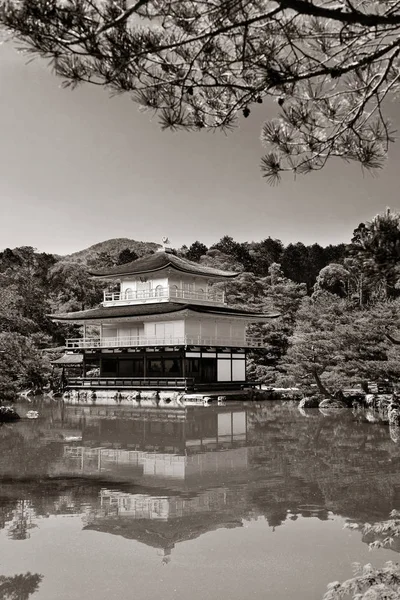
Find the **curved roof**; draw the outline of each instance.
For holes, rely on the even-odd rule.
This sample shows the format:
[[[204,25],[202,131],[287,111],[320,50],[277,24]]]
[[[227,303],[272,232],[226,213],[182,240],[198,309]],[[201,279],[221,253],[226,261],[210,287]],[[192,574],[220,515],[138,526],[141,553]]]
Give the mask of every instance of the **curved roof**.
[[[230,529],[243,526],[242,516],[241,512],[246,512],[240,508],[230,507],[222,512],[214,511],[190,514],[164,520],[156,519],[143,519],[120,517],[96,517],[85,526],[84,530],[97,531],[136,540],[151,547],[166,550],[168,556],[177,543],[195,539],[206,533],[221,528]]]
[[[88,271],[92,276],[104,278],[120,277],[122,275],[137,275],[149,273],[171,267],[179,271],[195,275],[201,275],[209,277],[215,277],[230,278],[238,276],[239,273],[217,269],[199,264],[174,255],[169,252],[161,251],[138,259],[129,263],[109,267],[95,271]]]
[[[84,355],[82,354],[77,354],[73,353],[75,354],[65,354],[56,360],[51,361],[51,364],[54,365],[58,364],[63,365],[81,365],[83,362]]]
[[[213,306],[206,306],[168,302],[163,303],[155,303],[106,307],[100,306],[96,308],[68,313],[49,315],[52,319],[59,321],[79,321],[114,318],[148,316],[166,314],[187,310],[199,313],[206,314],[224,316],[234,316],[262,321],[265,319],[280,317],[280,313],[262,313],[224,306],[219,307]]]

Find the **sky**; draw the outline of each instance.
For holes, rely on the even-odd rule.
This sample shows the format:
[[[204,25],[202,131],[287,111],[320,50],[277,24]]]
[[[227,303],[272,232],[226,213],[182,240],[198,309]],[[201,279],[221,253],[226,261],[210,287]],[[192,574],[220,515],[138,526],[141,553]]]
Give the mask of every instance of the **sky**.
[[[230,134],[161,131],[156,115],[140,111],[127,94],[111,98],[108,91],[96,86],[84,85],[73,91],[61,87],[61,82],[40,59],[30,62],[28,57],[17,53],[9,42],[0,46],[0,250],[28,244],[44,252],[68,254],[107,239],[125,237],[137,240],[161,242],[162,236],[168,236],[173,246],[189,245],[197,239],[209,246],[228,234],[239,242],[262,240],[269,236],[280,239],[286,244],[299,241],[324,245],[348,242],[355,227],[389,206],[394,210],[400,208],[397,188],[400,159],[400,142],[393,146],[386,167],[375,176],[363,173],[359,166],[336,161],[320,172],[298,178],[287,177],[276,187],[269,186],[263,178],[259,166],[264,150],[260,141],[260,132],[263,121],[271,117],[271,105],[260,105]]]

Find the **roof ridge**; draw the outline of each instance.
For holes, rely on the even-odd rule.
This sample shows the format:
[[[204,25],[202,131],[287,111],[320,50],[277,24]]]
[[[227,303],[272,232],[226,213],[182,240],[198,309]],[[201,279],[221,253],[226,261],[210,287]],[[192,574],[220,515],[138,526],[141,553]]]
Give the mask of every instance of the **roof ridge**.
[[[170,267],[174,268],[178,270],[196,275],[211,277],[226,277],[230,278],[237,277],[239,273],[231,271],[225,271],[197,263],[175,255],[168,252],[163,251],[144,256],[123,265],[116,265],[97,270],[89,270],[89,274],[95,277],[105,278],[110,277],[118,277],[122,275],[136,275],[155,272]]]

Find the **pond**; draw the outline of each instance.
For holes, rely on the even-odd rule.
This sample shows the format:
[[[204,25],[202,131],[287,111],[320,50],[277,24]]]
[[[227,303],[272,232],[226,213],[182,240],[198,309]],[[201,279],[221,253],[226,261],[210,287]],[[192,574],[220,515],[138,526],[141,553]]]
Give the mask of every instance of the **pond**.
[[[37,420],[26,419],[0,427],[0,598],[16,600],[102,600],[117,599],[210,600],[321,600],[329,582],[352,577],[354,562],[382,565],[386,560],[398,560],[400,545],[396,541],[392,548],[370,551],[361,526],[387,519],[392,509],[400,509],[400,445],[391,440],[388,426],[371,422],[347,410],[331,415],[314,410],[302,414],[295,405],[270,402],[260,405],[228,404],[222,407],[192,407],[184,409],[141,409],[122,406],[70,406],[54,402],[35,401],[17,407],[23,417],[31,408],[40,412]]]

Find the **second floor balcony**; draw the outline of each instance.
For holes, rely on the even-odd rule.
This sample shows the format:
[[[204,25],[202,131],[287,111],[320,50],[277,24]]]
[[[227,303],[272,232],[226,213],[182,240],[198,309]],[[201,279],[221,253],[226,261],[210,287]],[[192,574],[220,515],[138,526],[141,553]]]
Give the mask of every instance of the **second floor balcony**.
[[[225,305],[225,296],[224,292],[216,291],[207,291],[179,289],[177,286],[158,286],[153,289],[136,291],[132,290],[127,290],[124,292],[119,292],[104,291],[103,296],[103,306],[110,306],[151,303],[158,302],[177,302],[202,304]]]
[[[162,346],[206,346],[219,347],[223,346],[230,347],[261,348],[265,346],[264,340],[261,336],[225,337],[187,336],[174,336],[152,337],[141,336],[135,337],[131,336],[117,337],[88,337],[69,339],[65,340],[67,349],[74,349],[119,348]]]

